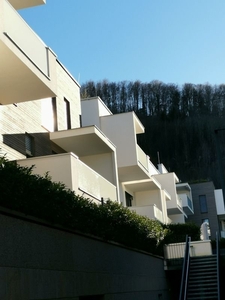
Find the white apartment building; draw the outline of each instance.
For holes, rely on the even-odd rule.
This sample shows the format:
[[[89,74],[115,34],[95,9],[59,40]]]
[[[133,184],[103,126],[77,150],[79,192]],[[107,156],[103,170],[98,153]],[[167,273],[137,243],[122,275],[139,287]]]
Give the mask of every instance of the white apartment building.
[[[113,115],[98,96],[80,101],[80,85],[59,61],[53,51],[46,46],[36,34],[21,17],[16,10],[20,8],[44,4],[45,0],[0,0],[0,146],[0,153],[10,160],[17,160],[20,165],[29,166],[35,165],[33,172],[44,175],[47,171],[54,181],[60,181],[78,194],[100,203],[104,198],[119,202],[140,214],[158,220],[163,223],[178,222],[184,223],[187,215],[193,213],[193,209],[190,186],[186,184],[180,184],[176,174],[168,172],[161,163],[157,168],[151,163],[150,159],[137,144],[137,134],[144,134],[144,127],[134,112]]]

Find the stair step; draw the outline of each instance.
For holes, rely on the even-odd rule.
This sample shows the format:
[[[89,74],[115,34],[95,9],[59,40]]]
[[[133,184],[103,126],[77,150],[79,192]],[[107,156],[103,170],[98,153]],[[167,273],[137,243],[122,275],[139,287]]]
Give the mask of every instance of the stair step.
[[[200,300],[200,299],[204,300],[208,299],[213,300],[218,300],[218,292],[217,287],[218,289],[217,278],[217,265],[216,256],[205,256],[203,257],[191,257],[190,264],[188,284],[187,300]]]
[[[217,294],[217,290],[212,290],[214,291],[206,290],[208,291],[204,290],[200,290],[198,291],[193,291],[189,292],[188,290],[188,296],[195,295],[205,295],[207,296],[212,295],[216,296]]]
[[[203,281],[195,282],[197,281],[189,282],[188,287],[192,287],[197,286],[197,287],[202,286],[217,286],[217,281],[214,281],[214,282],[207,280],[209,281]]]
[[[191,265],[190,270],[197,271],[202,271],[207,272],[209,269],[209,271],[212,270],[216,270],[216,266],[202,266],[200,269],[198,265],[198,267],[194,267],[194,269]]]
[[[191,263],[190,266],[193,267],[199,267],[210,266],[215,265],[216,267],[216,262],[208,262],[210,263],[206,262],[202,262],[202,263],[197,262],[195,263]]]
[[[188,294],[195,293],[207,293],[207,295],[210,291],[210,293],[214,292],[217,293],[217,286],[213,286],[215,287],[208,288],[204,287],[206,288],[200,287],[202,288],[197,287],[193,288],[188,288]]]
[[[217,273],[216,271],[213,271],[209,272],[205,273],[207,272],[190,272],[189,274],[189,278],[191,277],[195,278],[199,276],[200,277],[211,277],[209,276],[214,277],[212,276],[216,277]]]
[[[217,295],[213,296],[212,295],[210,296],[203,295],[199,295],[197,296],[190,296],[192,297],[187,296],[187,300],[204,300],[208,299],[213,300],[218,300],[218,296]]]

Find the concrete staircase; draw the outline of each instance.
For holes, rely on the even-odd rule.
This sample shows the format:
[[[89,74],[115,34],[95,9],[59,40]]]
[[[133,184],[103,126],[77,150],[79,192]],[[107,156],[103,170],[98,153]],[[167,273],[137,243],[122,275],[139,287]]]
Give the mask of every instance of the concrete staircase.
[[[218,291],[217,270],[217,266],[216,255],[211,255],[213,256],[193,257],[190,258],[190,265],[188,283],[187,296],[187,300],[196,300],[203,299],[218,300]]]

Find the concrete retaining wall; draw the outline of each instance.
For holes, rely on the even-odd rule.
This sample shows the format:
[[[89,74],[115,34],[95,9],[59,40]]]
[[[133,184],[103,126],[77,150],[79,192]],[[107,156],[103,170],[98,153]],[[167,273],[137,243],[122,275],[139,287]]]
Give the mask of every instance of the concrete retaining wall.
[[[168,291],[162,259],[140,252],[132,250],[116,245],[58,229],[17,218],[17,217],[0,214],[0,300],[23,300],[54,300],[58,299],[69,300],[79,300],[81,296],[90,295],[103,295],[103,298],[83,298],[86,299],[123,300],[168,299]]]

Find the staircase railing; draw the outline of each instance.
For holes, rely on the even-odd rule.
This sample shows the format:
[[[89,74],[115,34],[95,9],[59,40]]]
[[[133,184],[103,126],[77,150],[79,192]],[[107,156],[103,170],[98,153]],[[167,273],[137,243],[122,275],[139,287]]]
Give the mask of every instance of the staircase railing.
[[[191,238],[187,236],[186,235],[186,240],[184,256],[182,272],[182,276],[180,290],[179,300],[186,300],[187,292],[188,276],[189,272],[190,258],[190,246]]]
[[[220,300],[220,250],[219,239],[219,235],[217,231],[216,234],[216,248],[217,264],[217,282],[218,296],[218,300]]]

